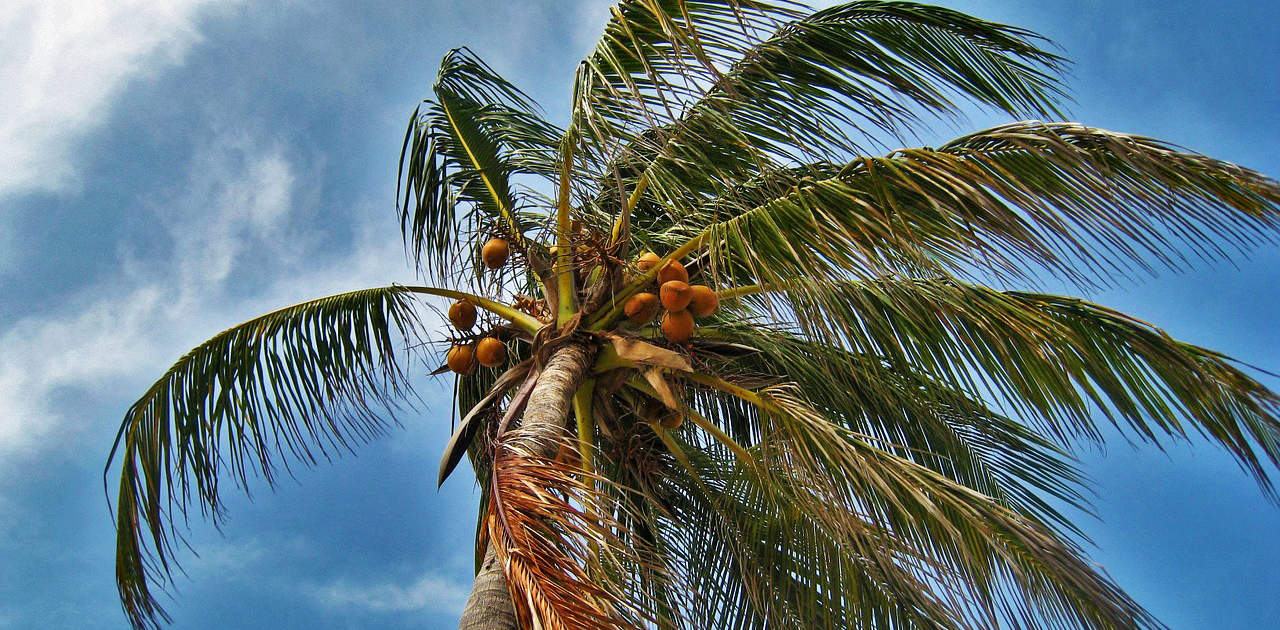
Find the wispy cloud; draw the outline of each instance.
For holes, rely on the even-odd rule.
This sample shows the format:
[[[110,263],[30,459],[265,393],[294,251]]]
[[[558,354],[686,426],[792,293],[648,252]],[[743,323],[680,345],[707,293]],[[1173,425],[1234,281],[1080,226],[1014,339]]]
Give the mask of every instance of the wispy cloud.
[[[290,154],[287,146],[245,133],[229,131],[211,134],[194,155],[186,179],[155,202],[155,215],[167,236],[163,255],[133,256],[123,243],[119,274],[102,285],[83,289],[55,312],[27,316],[0,332],[0,455],[42,450],[47,436],[77,428],[74,402],[81,399],[119,405],[117,391],[139,392],[179,355],[218,331],[274,307],[345,290],[386,284],[408,276],[395,232],[375,229],[374,218],[391,223],[384,213],[370,214],[370,224],[359,228],[351,249],[318,246],[324,227],[305,220],[318,212],[298,182],[312,177]]]
[[[308,595],[325,607],[347,609],[355,607],[377,612],[457,613],[463,608],[470,590],[468,586],[441,576],[428,569],[410,583],[397,583],[389,581],[369,583],[360,583],[344,580],[307,588]]]
[[[579,0],[573,13],[575,20],[571,31],[573,45],[576,53],[584,57],[589,54],[594,46],[601,36],[604,28],[610,17],[609,9],[612,3],[605,0]]]
[[[198,19],[209,6],[225,7],[234,3],[209,0],[177,0],[166,2],[103,2],[96,0],[8,0],[0,5],[0,85],[6,86],[0,93],[0,165],[0,199],[13,193],[37,190],[58,191],[75,184],[76,169],[71,150],[76,138],[102,122],[113,98],[128,80],[147,76],[181,62],[191,45],[199,41]]]

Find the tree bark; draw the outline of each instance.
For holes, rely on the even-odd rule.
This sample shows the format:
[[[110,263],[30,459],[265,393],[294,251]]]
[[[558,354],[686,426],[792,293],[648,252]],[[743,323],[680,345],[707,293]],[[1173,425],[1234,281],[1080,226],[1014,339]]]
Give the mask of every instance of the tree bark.
[[[568,416],[572,408],[572,397],[591,364],[591,352],[585,345],[571,343],[554,351],[534,386],[519,428],[515,429],[510,439],[527,451],[554,458],[558,447],[557,440],[565,434]],[[491,541],[460,620],[459,630],[517,630],[514,608],[502,568]]]

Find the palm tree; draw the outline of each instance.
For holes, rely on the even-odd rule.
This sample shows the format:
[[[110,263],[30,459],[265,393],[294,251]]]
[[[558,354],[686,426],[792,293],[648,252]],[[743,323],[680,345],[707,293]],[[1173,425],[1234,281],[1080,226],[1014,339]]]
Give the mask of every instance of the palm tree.
[[[1081,533],[1057,506],[1086,507],[1070,448],[1102,440],[1101,424],[1155,446],[1196,433],[1223,446],[1274,500],[1270,471],[1280,457],[1280,399],[1221,354],[1173,339],[1158,328],[1095,303],[1033,290],[1051,280],[1089,290],[1154,270],[1225,258],[1273,240],[1280,223],[1280,184],[1254,172],[1156,140],[1065,122],[1017,121],[930,147],[890,150],[972,102],[1020,118],[1059,118],[1061,60],[1033,33],[928,5],[864,0],[813,12],[788,2],[627,0],[615,6],[602,40],[577,70],[567,127],[548,123],[528,97],[465,48],[446,54],[431,95],[411,116],[401,155],[398,207],[407,250],[430,286],[387,285],[284,307],[223,332],[186,354],[127,411],[108,462],[119,462],[117,583],[132,626],[155,627],[168,619],[151,590],[170,581],[181,533],[174,527],[195,504],[216,523],[221,518],[220,482],[275,477],[281,465],[310,464],[376,436],[411,398],[414,359],[438,356],[423,340],[433,321],[420,296],[455,299],[445,370],[456,371],[455,401],[464,418],[444,450],[440,482],[468,455],[482,490],[476,534],[476,582],[461,628],[969,628],[1153,628],[1161,624],[1090,563],[1074,541]]]

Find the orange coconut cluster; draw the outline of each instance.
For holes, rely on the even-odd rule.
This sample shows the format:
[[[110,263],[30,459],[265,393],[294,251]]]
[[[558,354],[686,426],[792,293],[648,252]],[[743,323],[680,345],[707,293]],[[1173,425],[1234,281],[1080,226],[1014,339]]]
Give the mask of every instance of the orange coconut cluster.
[[[687,342],[694,332],[694,318],[707,317],[716,311],[719,305],[718,293],[706,286],[689,284],[689,274],[681,263],[673,259],[656,272],[657,294],[650,290],[633,295],[624,303],[624,314],[632,326],[642,326],[651,323],[661,310],[665,309],[661,322],[661,330],[670,341],[680,343]],[[507,362],[507,346],[495,336],[484,336],[476,344],[455,344],[447,353],[447,366],[458,374],[470,374],[477,364],[487,367],[497,367]],[[448,317],[453,326],[460,331],[471,331],[477,320],[477,306],[468,300],[458,300],[449,307]],[[481,258],[488,269],[497,269],[505,265],[510,255],[510,244],[502,238],[492,238],[481,249]],[[663,260],[653,252],[647,252],[637,259],[636,265],[641,271],[649,272]],[[518,297],[516,307],[532,313],[532,305],[522,303]]]
[[[477,364],[487,367],[495,367],[505,364],[507,360],[507,347],[501,340],[492,336],[485,336],[474,345],[462,344],[452,346],[446,356],[446,365],[454,372],[461,374],[470,374]],[[452,325],[460,331],[470,331],[477,322],[477,308],[472,302],[465,300],[458,300],[451,305],[448,311],[448,317]],[[481,257],[487,268],[494,269],[502,267],[506,262],[510,254],[510,245],[505,239],[495,238],[485,243],[481,250]]]
[[[652,321],[661,307],[667,309],[662,318],[661,327],[666,337],[676,343],[686,342],[692,335],[694,328],[694,318],[708,317],[718,308],[719,298],[715,291],[704,285],[690,285],[688,273],[680,262],[672,260],[657,271],[658,294],[643,292],[633,296],[624,304],[624,314],[633,325],[644,325]],[[661,262],[661,258],[650,251],[638,258],[637,267],[642,271],[649,271]]]

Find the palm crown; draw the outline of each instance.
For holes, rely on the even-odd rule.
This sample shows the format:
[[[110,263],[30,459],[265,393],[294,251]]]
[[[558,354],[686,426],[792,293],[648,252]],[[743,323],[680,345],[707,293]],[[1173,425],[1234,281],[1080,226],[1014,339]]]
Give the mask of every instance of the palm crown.
[[[1269,471],[1280,454],[1279,398],[1218,353],[1173,339],[1149,324],[1082,299],[984,285],[1033,287],[1050,277],[1088,290],[1134,274],[1228,256],[1271,240],[1280,221],[1280,184],[1254,172],[1152,139],[1062,122],[1018,121],[930,147],[886,151],[885,137],[904,144],[969,101],[1022,117],[1058,118],[1060,59],[1034,33],[908,2],[858,1],[814,12],[788,2],[629,0],[615,6],[602,40],[577,70],[567,127],[548,123],[528,97],[464,48],[446,54],[430,97],[412,114],[401,155],[399,210],[406,246],[430,286],[391,286],[342,294],[283,308],[225,331],[185,355],[127,411],[110,459],[120,461],[117,577],[125,612],[138,628],[166,619],[150,588],[168,580],[180,534],[174,520],[193,504],[218,521],[220,481],[272,480],[279,465],[310,464],[378,434],[411,393],[410,357],[428,328],[419,295],[443,296],[480,309],[477,325],[454,313],[449,356],[462,423],[445,449],[440,481],[468,454],[482,490],[476,540],[477,582],[462,627],[606,628],[1157,627],[1161,625],[1090,564],[1071,537],[1080,534],[1054,504],[1083,506],[1083,482],[1068,453],[1073,444],[1101,440],[1100,421],[1154,444],[1196,433],[1224,446],[1272,497]]]

